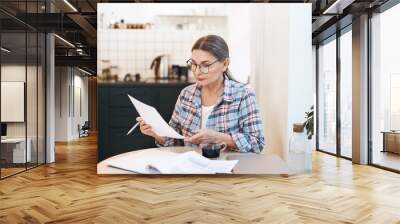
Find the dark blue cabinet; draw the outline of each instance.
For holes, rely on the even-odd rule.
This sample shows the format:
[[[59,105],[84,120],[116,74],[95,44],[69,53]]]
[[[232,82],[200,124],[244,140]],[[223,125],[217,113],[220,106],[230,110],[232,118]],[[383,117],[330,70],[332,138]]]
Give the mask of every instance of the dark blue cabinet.
[[[112,156],[138,149],[156,147],[153,138],[141,134],[140,129],[136,128],[128,137],[126,134],[131,127],[136,123],[137,112],[130,101],[127,95],[128,94],[147,104],[156,108],[164,119],[168,122],[170,119],[178,96],[181,90],[191,83],[98,83],[98,96],[97,100],[98,118],[98,161],[101,161]]]

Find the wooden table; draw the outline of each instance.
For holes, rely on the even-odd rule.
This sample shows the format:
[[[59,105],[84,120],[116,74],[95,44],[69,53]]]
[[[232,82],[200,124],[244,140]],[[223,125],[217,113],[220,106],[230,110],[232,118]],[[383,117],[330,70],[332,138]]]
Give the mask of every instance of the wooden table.
[[[15,164],[23,164],[27,162],[31,162],[31,157],[32,153],[31,152],[32,141],[30,138],[24,139],[26,138],[4,138],[6,139],[1,139],[2,151],[2,158],[0,158],[1,159],[5,159],[6,163]]]
[[[383,147],[382,152],[390,152],[398,154],[400,154],[400,132],[398,131],[384,131],[380,133],[383,133]]]
[[[222,152],[218,159],[225,160],[239,160],[233,170],[233,174],[257,174],[278,175],[282,175],[286,176],[290,174],[288,166],[278,155],[266,152],[261,154],[249,153],[227,152]],[[97,173],[100,174],[138,174],[136,173],[108,166],[106,162],[115,158],[126,156],[140,152],[142,150],[136,150],[129,152],[125,153],[111,157],[98,163],[97,168]],[[199,148],[185,147],[163,147],[157,149],[164,150],[170,152],[174,152],[181,153],[193,150],[201,154],[201,150]]]

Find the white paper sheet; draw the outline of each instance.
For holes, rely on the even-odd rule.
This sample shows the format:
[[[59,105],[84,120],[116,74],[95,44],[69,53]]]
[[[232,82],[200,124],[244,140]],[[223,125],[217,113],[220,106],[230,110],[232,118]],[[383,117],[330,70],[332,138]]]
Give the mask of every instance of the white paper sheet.
[[[191,163],[204,170],[205,173],[231,173],[233,167],[237,164],[238,160],[229,160],[231,161],[225,160],[211,160],[207,158],[204,157],[198,153],[194,151],[190,151],[188,152],[182,154],[182,155],[185,159],[183,160],[190,161],[190,164]]]
[[[153,130],[157,135],[162,136],[178,139],[184,139],[184,136],[183,136],[178,133],[171,127],[165,121],[155,108],[145,104],[139,101],[133,97],[128,94],[129,98],[141,117],[143,118],[145,122],[151,126]]]
[[[211,160],[202,156],[198,153],[194,151],[191,151],[183,153],[177,153],[174,160],[172,155],[169,159],[154,160],[149,162],[152,167],[164,174],[208,174],[227,173],[231,173],[234,166],[237,164],[238,160],[224,161],[226,160]]]
[[[108,165],[117,168],[143,174],[149,174],[158,173],[160,172],[150,169],[149,165],[155,161],[159,161],[163,163],[170,163],[175,160],[177,154],[172,152],[166,152],[156,149],[147,149],[143,150],[133,153],[135,154],[129,154],[125,156],[115,158],[107,162]]]
[[[122,157],[116,158],[108,162],[108,165],[113,167],[138,173],[147,174],[161,173],[164,174],[207,174],[230,173],[239,160],[232,160],[228,161],[220,160],[211,160],[202,156],[194,151],[183,153],[166,152],[158,149],[147,149],[139,152]]]

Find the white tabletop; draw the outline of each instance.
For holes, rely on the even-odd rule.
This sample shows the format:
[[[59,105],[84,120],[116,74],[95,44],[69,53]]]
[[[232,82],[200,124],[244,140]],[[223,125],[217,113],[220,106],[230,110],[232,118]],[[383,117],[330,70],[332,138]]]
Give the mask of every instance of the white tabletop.
[[[233,174],[256,174],[279,175],[289,175],[289,169],[285,161],[282,160],[278,155],[266,152],[261,154],[249,153],[227,152],[221,152],[221,156],[217,159],[228,160],[239,160],[238,164],[233,168]],[[136,150],[134,151],[128,152],[111,157],[98,163],[97,168],[97,173],[100,174],[138,174],[133,172],[132,172],[108,166],[108,161],[113,159],[119,157],[129,156],[142,150]],[[187,147],[163,147],[158,149],[173,152],[181,153],[193,150],[201,154],[201,150],[197,148]]]

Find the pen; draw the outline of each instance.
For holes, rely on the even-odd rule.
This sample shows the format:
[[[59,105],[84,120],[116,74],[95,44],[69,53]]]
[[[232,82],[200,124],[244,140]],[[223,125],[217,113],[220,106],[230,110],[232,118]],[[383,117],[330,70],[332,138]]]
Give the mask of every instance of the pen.
[[[126,135],[129,135],[139,124],[139,122],[137,122],[127,133]]]

